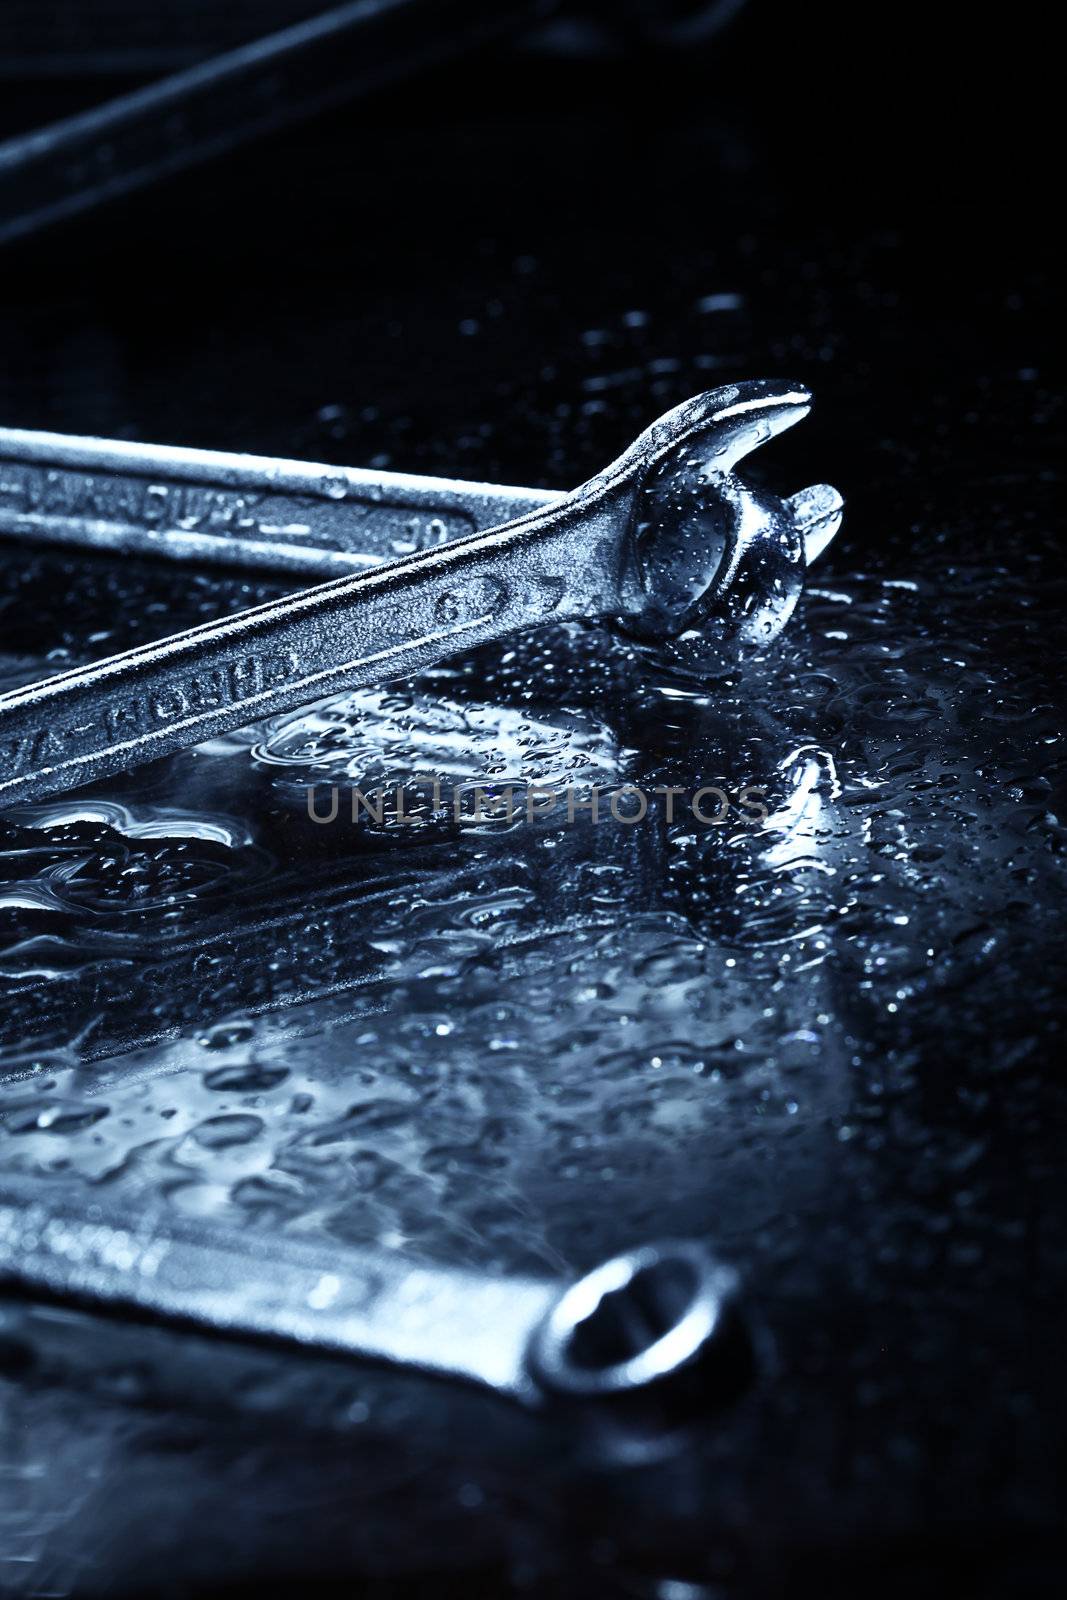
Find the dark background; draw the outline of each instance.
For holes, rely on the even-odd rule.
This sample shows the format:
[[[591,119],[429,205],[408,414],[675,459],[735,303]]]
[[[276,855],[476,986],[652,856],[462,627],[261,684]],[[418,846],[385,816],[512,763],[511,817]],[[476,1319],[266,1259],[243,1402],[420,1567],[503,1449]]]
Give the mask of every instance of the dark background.
[[[865,847],[909,881],[866,879],[840,933],[833,1006],[838,1050],[855,1065],[853,1117],[801,1151],[814,1188],[751,1241],[751,1270],[780,1347],[774,1384],[680,1459],[614,1474],[574,1464],[565,1441],[485,1409],[458,1425],[450,1397],[402,1389],[390,1428],[359,1454],[290,1424],[161,1413],[125,1480],[105,1480],[77,1529],[101,1549],[81,1580],[62,1538],[19,1593],[286,1592],[308,1579],[323,1593],[635,1595],[680,1600],[771,1594],[1046,1593],[1062,1578],[1062,1091],[1057,1052],[1062,982],[1057,753],[1062,737],[1057,400],[1052,346],[1063,282],[1051,250],[1061,186],[1051,167],[1053,46],[1030,11],[750,3],[708,50],[579,58],[530,43],[460,63],[6,252],[0,263],[0,417],[5,423],[568,487],[599,468],[657,413],[696,390],[745,376],[796,375],[815,389],[815,413],[756,468],[785,488],[826,476],[846,494],[847,521],[818,584],[851,596],[858,627],[846,647],[834,601],[813,599],[751,697],[795,737],[833,737],[857,773],[906,750],[910,776],[874,815]],[[43,566],[5,551],[4,652],[34,658],[56,643],[91,653],[186,620],[181,577],[159,579],[167,614],[119,606],[99,567]],[[93,1428],[74,1397],[36,1419],[55,1471],[91,1475]],[[12,84],[3,89],[4,130],[22,129],[109,86]],[[759,1171],[793,1163],[778,1124],[752,1134]],[[722,1227],[744,1253],[746,1201],[717,1192]],[[890,901],[912,917],[903,952],[876,939]],[[475,1474],[483,1499],[457,1512],[456,1487]],[[220,583],[210,603],[240,605],[250,591]],[[558,1225],[573,1241],[587,1223],[581,1211]],[[887,984],[911,985],[903,1017]],[[603,1198],[591,1232],[612,1236]]]

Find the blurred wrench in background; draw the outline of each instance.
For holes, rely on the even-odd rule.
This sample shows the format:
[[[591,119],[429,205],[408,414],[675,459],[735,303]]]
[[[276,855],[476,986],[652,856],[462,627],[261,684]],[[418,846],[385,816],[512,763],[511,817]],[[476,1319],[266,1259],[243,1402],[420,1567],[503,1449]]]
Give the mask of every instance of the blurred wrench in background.
[[[525,33],[553,16],[562,0],[352,0],[316,15],[298,19],[266,36],[239,44],[97,106],[0,144],[0,246],[201,163],[272,132],[502,38]],[[652,0],[614,1],[560,36],[563,50],[590,38],[598,48],[605,39],[671,48],[691,48],[718,32],[744,0],[675,0],[663,6]]]
[[[392,84],[420,70],[517,31],[550,14],[557,0],[353,0],[74,116],[0,144],[0,245],[9,242],[219,155],[301,119]]]
[[[259,33],[274,32],[304,20],[322,7],[312,0],[187,0],[116,0],[6,0],[0,11],[0,77],[14,80],[124,77],[128,79],[175,72],[248,42]],[[741,10],[746,0],[571,0],[561,21],[529,35],[536,48],[586,54],[649,46],[690,49],[712,38]]]

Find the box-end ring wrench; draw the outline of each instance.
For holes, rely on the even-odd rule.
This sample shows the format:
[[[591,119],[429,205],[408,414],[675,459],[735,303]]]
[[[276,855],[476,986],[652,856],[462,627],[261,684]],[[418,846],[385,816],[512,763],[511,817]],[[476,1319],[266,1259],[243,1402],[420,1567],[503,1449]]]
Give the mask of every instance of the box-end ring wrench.
[[[0,696],[0,803],[26,801],[103,777],[328,695],[420,671],[442,659],[523,628],[558,620],[604,620],[645,639],[672,639],[695,631],[713,632],[725,641],[764,645],[783,628],[802,590],[809,536],[837,522],[841,503],[835,491],[821,484],[788,501],[745,484],[733,470],[742,457],[807,414],[811,396],[802,385],[760,380],[705,393],[662,416],[609,468],[554,504],[510,522],[361,574],[342,578]]]
[[[42,1201],[6,1178],[0,1190],[0,1287],[30,1295],[247,1340],[263,1340],[465,1380],[533,1406],[549,1400],[602,1401],[658,1389],[697,1366],[706,1367],[719,1396],[744,1379],[747,1341],[739,1308],[739,1278],[695,1240],[648,1244],[610,1259],[574,1281],[512,1277],[412,1263],[391,1252],[317,1248],[286,1238],[265,1240],[210,1227],[129,1218],[93,1205],[89,1215]]]
[[[501,485],[382,470],[0,427],[0,535],[26,542],[279,573],[306,580],[327,579],[370,568],[515,519],[558,502],[565,491]],[[791,496],[796,517],[806,518],[805,551],[808,566],[819,555],[836,529],[840,510]]]

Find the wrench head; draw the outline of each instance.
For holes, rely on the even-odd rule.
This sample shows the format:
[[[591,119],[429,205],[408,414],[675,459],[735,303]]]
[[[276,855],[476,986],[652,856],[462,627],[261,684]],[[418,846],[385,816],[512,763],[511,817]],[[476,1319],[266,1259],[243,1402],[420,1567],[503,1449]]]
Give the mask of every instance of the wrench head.
[[[786,625],[802,590],[806,567],[827,545],[841,522],[842,498],[828,485],[817,485],[787,499],[747,485],[734,468],[753,449],[804,418],[810,408],[810,394],[802,385],[763,380],[714,391],[662,418],[637,444],[645,446],[648,463],[636,495],[630,529],[630,557],[636,604],[622,625],[644,639],[677,639],[693,636],[727,645],[759,647],[769,644]]]
[[[534,1334],[530,1352],[531,1369],[542,1390],[561,1399],[587,1400],[626,1396],[667,1385],[708,1358],[723,1369],[715,1386],[724,1396],[749,1380],[747,1335],[741,1335],[738,1308],[740,1284],[737,1272],[714,1258],[699,1241],[677,1240],[644,1246],[606,1261],[565,1290]]]

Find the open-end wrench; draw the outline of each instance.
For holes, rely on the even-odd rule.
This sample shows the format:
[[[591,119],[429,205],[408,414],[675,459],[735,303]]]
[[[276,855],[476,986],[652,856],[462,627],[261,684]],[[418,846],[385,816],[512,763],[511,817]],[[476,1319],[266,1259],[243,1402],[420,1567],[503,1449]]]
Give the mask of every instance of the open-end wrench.
[[[0,534],[26,541],[290,573],[306,579],[331,578],[368,569],[464,535],[511,521],[559,501],[562,491],[530,489],[246,455],[0,428]]]
[[[88,1214],[41,1201],[31,1189],[7,1178],[0,1189],[0,1288],[175,1324],[240,1339],[265,1339],[477,1383],[513,1399],[535,1405],[553,1397],[586,1402],[624,1396],[660,1385],[705,1358],[736,1349],[738,1282],[736,1273],[693,1240],[651,1244],[608,1260],[572,1283],[412,1264],[396,1253],[308,1247],[288,1238],[265,1239],[162,1219],[131,1219],[92,1205]]]
[[[0,427],[0,535],[27,542],[71,545],[75,547],[327,579],[373,567],[547,507],[563,498],[563,491],[499,485],[309,462]],[[804,539],[809,566],[833,536],[832,520],[795,496],[797,515],[810,517]]]
[[[808,550],[840,519],[841,497],[821,484],[788,501],[746,485],[733,470],[744,454],[808,414],[810,395],[802,385],[757,380],[705,393],[661,417],[610,468],[561,500],[518,519],[361,574],[339,579],[0,696],[0,801],[28,800],[111,774],[324,696],[419,671],[443,658],[522,628],[565,619],[604,620],[652,641],[709,630],[725,640],[763,646],[786,624],[802,588]]]

